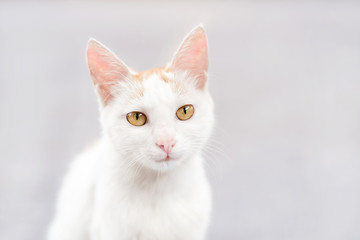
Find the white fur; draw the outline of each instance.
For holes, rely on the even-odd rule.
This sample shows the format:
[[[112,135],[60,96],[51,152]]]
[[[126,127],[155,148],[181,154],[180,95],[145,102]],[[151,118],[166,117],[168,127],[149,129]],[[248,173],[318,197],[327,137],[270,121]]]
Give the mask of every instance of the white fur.
[[[213,122],[213,103],[207,89],[197,89],[194,79],[185,73],[168,73],[168,77],[183,84],[181,91],[175,91],[170,83],[166,83],[156,74],[150,75],[140,83],[129,79],[118,84],[113,92],[114,98],[108,105],[101,107],[101,121],[103,132],[102,137],[96,145],[79,156],[74,162],[63,183],[59,196],[55,218],[50,228],[48,236],[48,240],[133,240],[137,239],[150,240],[200,240],[205,238],[211,210],[211,191],[204,172],[201,150],[211,133]],[[165,135],[175,136],[176,144],[171,153],[171,161],[156,162],[167,155],[155,144],[156,140]],[[126,120],[126,114],[132,111],[140,111],[146,114],[148,121],[144,126],[133,126]],[[195,109],[194,115],[188,121],[180,121],[176,116],[177,109],[186,104],[192,104]],[[143,97],[136,93],[141,86],[143,90]]]

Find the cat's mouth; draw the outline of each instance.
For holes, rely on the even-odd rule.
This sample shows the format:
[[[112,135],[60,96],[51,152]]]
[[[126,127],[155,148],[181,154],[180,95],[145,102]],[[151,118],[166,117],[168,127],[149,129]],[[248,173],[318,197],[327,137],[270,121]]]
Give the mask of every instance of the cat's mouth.
[[[156,160],[156,162],[167,162],[173,159],[168,155],[164,158],[159,160]]]

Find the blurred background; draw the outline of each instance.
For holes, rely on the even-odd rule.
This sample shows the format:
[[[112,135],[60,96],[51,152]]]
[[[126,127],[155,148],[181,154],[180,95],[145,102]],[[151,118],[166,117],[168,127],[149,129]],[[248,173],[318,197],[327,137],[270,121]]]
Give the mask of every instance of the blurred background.
[[[210,88],[216,103],[217,125],[210,145],[213,150],[208,155],[207,171],[214,191],[214,210],[208,239],[285,240],[360,239],[360,30],[360,3],[352,1],[129,1],[23,1],[0,1],[0,240],[43,240],[49,222],[53,216],[56,193],[70,161],[87,145],[99,137],[98,108],[86,63],[85,50],[88,38],[94,37],[109,47],[130,66],[139,71],[166,64],[186,34],[199,23],[203,23],[208,34],[210,50]]]

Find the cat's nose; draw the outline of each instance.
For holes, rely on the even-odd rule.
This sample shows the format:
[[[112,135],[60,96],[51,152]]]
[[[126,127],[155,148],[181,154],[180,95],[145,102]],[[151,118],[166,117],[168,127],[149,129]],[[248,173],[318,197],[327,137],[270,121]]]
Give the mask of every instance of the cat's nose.
[[[174,139],[170,138],[172,139],[160,140],[155,144],[160,148],[166,153],[167,153],[168,156],[174,147],[176,143]]]

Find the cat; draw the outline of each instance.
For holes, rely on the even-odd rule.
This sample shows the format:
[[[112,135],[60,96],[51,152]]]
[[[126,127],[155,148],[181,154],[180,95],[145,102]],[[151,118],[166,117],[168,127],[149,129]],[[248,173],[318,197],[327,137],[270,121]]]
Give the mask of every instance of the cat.
[[[205,239],[211,212],[211,189],[205,174],[201,152],[211,134],[214,120],[213,101],[208,90],[208,52],[207,39],[203,26],[201,25],[192,30],[186,37],[174,55],[169,64],[163,67],[141,72],[136,72],[128,67],[107,48],[96,40],[90,38],[87,48],[87,60],[90,72],[98,98],[102,131],[102,137],[95,145],[76,158],[64,180],[58,198],[55,217],[48,231],[48,240],[200,240]]]

